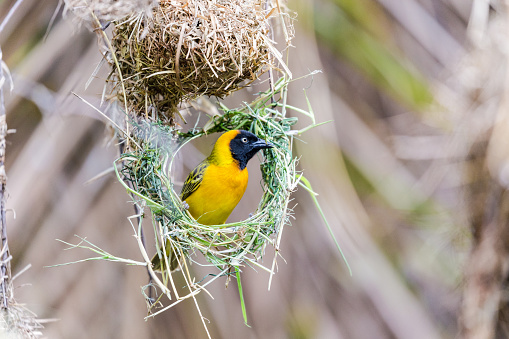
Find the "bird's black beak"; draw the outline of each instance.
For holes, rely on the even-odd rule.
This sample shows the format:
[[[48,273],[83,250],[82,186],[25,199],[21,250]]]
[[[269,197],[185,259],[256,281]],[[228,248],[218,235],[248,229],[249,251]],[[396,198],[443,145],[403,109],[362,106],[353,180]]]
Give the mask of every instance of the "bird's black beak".
[[[274,146],[273,144],[264,140],[260,139],[251,144],[253,148],[258,150],[260,149],[264,149],[273,148]]]

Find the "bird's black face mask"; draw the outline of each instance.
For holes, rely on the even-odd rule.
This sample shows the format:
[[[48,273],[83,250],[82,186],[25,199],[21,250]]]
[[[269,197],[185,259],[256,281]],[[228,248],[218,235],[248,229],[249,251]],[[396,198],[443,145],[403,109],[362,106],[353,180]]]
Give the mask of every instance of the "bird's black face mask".
[[[233,158],[239,162],[239,166],[242,171],[246,167],[249,160],[261,149],[265,149],[274,147],[272,144],[261,139],[252,133],[247,131],[241,130],[237,136],[231,140],[230,145],[231,152]]]

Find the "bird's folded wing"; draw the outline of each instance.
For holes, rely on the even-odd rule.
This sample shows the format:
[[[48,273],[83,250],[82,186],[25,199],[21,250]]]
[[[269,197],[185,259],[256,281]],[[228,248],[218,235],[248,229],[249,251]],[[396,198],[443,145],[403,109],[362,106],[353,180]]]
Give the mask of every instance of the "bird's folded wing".
[[[194,192],[198,189],[203,179],[204,174],[206,170],[209,165],[208,161],[205,160],[194,169],[189,175],[186,180],[182,189],[181,196],[181,200],[184,201]]]

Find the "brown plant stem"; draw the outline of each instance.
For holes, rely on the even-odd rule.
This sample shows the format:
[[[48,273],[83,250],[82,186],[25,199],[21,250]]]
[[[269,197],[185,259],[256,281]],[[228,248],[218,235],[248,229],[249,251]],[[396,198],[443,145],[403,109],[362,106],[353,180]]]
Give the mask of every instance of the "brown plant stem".
[[[509,261],[509,250],[508,245],[509,231],[509,192],[495,183],[487,183],[481,180],[485,185],[484,192],[478,192],[478,198],[484,199],[482,216],[473,216],[472,223],[474,235],[473,244],[465,274],[465,285],[463,295],[463,303],[460,320],[461,332],[461,337],[467,339],[488,339],[495,338],[502,299],[503,284],[508,275]],[[474,202],[479,200],[473,198]]]
[[[4,102],[3,89],[4,88],[0,87],[0,215],[1,253],[0,272],[1,274],[0,289],[2,300],[1,308],[5,310],[8,308],[8,295],[7,297],[8,285],[10,282],[10,262],[9,258],[10,256],[7,238],[6,215],[5,203],[6,199],[5,191],[7,178],[6,176],[5,165],[6,142],[5,140],[7,132],[6,115]],[[0,68],[0,79],[4,78],[2,66]],[[2,55],[0,49],[0,61]]]

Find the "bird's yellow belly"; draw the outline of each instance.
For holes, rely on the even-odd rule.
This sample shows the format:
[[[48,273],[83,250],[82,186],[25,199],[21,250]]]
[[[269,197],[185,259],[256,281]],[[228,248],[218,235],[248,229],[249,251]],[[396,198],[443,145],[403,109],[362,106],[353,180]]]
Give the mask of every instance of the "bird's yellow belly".
[[[188,197],[186,201],[189,206],[189,211],[194,218],[200,223],[208,225],[216,225],[225,223],[227,219],[241,199],[246,189],[248,181],[248,169],[240,170],[236,164],[232,164],[225,166],[210,165],[207,169],[199,188]]]

